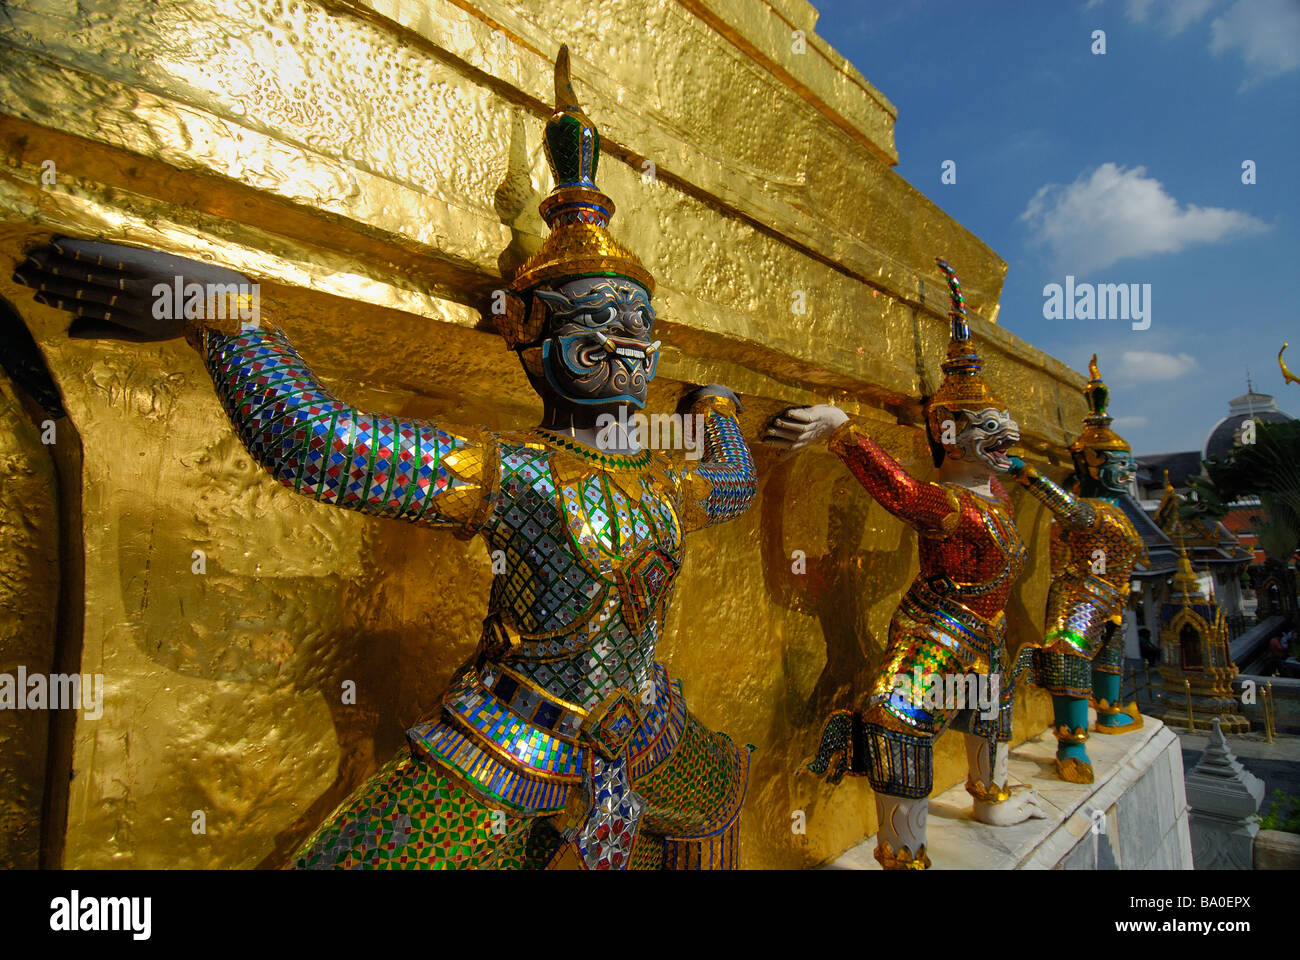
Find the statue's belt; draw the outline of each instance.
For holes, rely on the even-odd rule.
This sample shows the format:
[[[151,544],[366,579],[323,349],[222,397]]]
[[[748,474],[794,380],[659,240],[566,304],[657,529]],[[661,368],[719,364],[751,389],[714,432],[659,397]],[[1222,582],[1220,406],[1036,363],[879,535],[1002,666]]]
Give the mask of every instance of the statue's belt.
[[[526,815],[541,815],[562,809],[571,789],[582,783],[594,756],[628,761],[629,776],[637,780],[672,756],[686,724],[686,709],[677,684],[670,682],[662,665],[656,665],[653,694],[638,699],[627,689],[612,690],[594,709],[586,711],[550,696],[500,664],[480,662],[455,677],[438,712],[406,732],[415,753],[442,765],[485,794]],[[518,685],[501,681],[504,675]]]
[[[951,581],[942,576],[916,580],[900,603],[894,619],[906,617],[922,627],[927,637],[939,643],[967,668],[982,672],[989,670],[994,659],[1002,659],[1000,655],[1005,645],[1006,621],[1002,611],[992,620],[984,618],[967,607],[946,590]]]
[[[480,683],[499,702],[530,726],[553,733],[558,738],[576,744],[582,743],[590,746],[607,759],[613,759],[621,755],[643,720],[641,707],[636,697],[625,687],[616,688],[592,709],[588,710],[555,698],[517,675],[497,665],[487,663],[479,672]],[[655,696],[660,692],[656,683]],[[666,675],[662,679],[666,689]]]

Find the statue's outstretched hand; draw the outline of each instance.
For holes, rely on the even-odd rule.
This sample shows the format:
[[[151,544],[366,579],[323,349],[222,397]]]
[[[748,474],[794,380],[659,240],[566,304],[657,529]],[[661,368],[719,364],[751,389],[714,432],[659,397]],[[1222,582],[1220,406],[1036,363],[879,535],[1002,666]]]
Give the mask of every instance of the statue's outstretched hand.
[[[762,441],[786,450],[799,450],[827,436],[848,420],[848,415],[833,405],[816,405],[809,407],[789,409],[773,419]]]
[[[111,243],[56,237],[50,244],[35,248],[14,272],[14,281],[37,290],[35,300],[74,314],[69,336],[80,338],[102,338],[145,342],[175,338],[186,332],[185,297],[175,297],[178,279],[181,291],[193,283],[224,297],[231,284],[248,291],[249,278],[233,270],[156,251]],[[210,319],[191,317],[191,321],[234,332],[238,320],[218,319],[214,310]],[[237,316],[236,300],[222,305],[227,318]]]

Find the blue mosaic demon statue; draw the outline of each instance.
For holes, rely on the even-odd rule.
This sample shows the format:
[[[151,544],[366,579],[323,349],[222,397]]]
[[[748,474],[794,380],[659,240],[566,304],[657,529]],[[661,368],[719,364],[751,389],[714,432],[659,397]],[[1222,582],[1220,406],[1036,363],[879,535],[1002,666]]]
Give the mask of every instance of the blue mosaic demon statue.
[[[295,867],[524,867],[717,869],[737,866],[739,814],[748,778],[749,751],[696,722],[655,655],[688,531],[742,515],[755,495],[755,469],[738,425],[739,400],[726,387],[700,387],[685,404],[704,424],[703,456],[685,467],[662,451],[641,448],[634,432],[602,429],[602,415],[626,424],[628,408],[641,408],[658,361],[652,279],[637,257],[606,230],[615,205],[596,186],[600,134],[573,97],[564,48],[556,63],[556,109],[545,128],[545,147],[557,185],[540,205],[550,236],[514,278],[498,325],[544,403],[540,428],[498,433],[360,411],[324,388],[282,333],[267,324],[158,320],[154,285],[247,282],[237,273],[149,251],[67,239],[36,251],[19,268],[17,279],[109,335],[153,339],[185,332],[197,346],[235,428],[252,455],[280,482],[319,502],[483,538],[506,556],[506,571],[494,579],[477,653],[452,681],[439,708],[408,731],[409,744],[337,808],[295,854]]]

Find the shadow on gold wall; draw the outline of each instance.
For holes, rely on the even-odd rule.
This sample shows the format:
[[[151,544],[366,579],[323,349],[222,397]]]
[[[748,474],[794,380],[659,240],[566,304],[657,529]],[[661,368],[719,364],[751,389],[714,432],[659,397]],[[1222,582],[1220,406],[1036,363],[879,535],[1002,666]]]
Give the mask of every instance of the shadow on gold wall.
[[[832,496],[825,504],[826,551],[808,556],[808,531],[786,531],[785,514],[800,505],[799,490],[807,490],[805,472],[827,467],[824,462],[803,463],[788,459],[779,461],[768,471],[760,504],[764,577],[772,604],[815,619],[825,643],[825,663],[801,707],[797,703],[791,720],[801,726],[820,724],[830,711],[868,690],[883,657],[888,635],[872,633],[868,615],[871,606],[882,597],[902,593],[916,571],[915,542],[905,535],[898,547],[874,547],[868,533],[868,515],[883,512],[860,488],[856,480],[840,467]]]
[[[10,302],[0,297],[0,609],[6,612],[0,624],[0,671],[16,678],[20,666],[30,674],[72,674],[81,671],[83,549],[81,534],[80,490],[82,446],[74,425],[67,418],[51,375],[21,316]],[[0,710],[0,784],[0,869],[61,866],[67,817],[67,787],[71,777],[75,710]]]

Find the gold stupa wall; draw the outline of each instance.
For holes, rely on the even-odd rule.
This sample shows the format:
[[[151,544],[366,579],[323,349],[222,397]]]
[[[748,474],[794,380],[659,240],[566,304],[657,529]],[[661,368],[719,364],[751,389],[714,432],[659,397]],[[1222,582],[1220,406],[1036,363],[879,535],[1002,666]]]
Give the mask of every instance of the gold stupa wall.
[[[726,382],[742,396],[750,441],[773,413],[791,404],[833,401],[869,420],[889,449],[922,474],[930,470],[918,402],[934,386],[947,337],[945,286],[931,259],[943,254],[961,274],[989,380],[1003,393],[1041,465],[1065,464],[1066,429],[1084,414],[1079,375],[995,325],[1004,262],[894,172],[893,105],[814,32],[816,11],[803,0],[516,0],[10,0],[0,30],[0,292],[30,328],[66,409],[55,446],[41,444],[38,412],[7,379],[0,385],[0,671],[58,663],[106,678],[103,716],[47,725],[0,715],[0,824],[27,824],[22,839],[0,847],[5,863],[59,863],[68,867],[244,867],[281,865],[296,842],[395,749],[474,646],[491,576],[486,550],[442,533],[326,508],[296,497],[258,470],[238,442],[193,351],[180,342],[144,345],[67,338],[68,319],[8,279],[27,248],[60,233],[130,242],[223,262],[261,281],[263,314],[282,325],[330,387],[369,408],[499,428],[534,423],[541,406],[485,316],[492,289],[542,241],[537,202],[551,185],[539,137],[552,100],[552,58],[568,42],[576,91],[605,140],[600,185],[619,205],[612,229],[654,272],[665,350],[649,408],[665,410],[694,383]],[[661,654],[703,721],[757,747],[741,842],[746,867],[816,865],[875,831],[873,802],[864,780],[831,788],[795,772],[813,749],[821,721],[878,663],[891,610],[916,570],[915,537],[874,503],[825,449],[788,460],[756,447],[761,493],[747,517],[692,537]],[[1018,518],[1033,553],[1008,610],[1016,643],[1040,628],[1047,583],[1047,518],[1034,502],[1017,495]],[[1017,739],[1039,732],[1051,716],[1046,696],[1030,692],[1017,710]],[[965,776],[960,738],[949,734],[938,746],[937,789]],[[807,574],[792,573],[795,550],[808,557]]]

